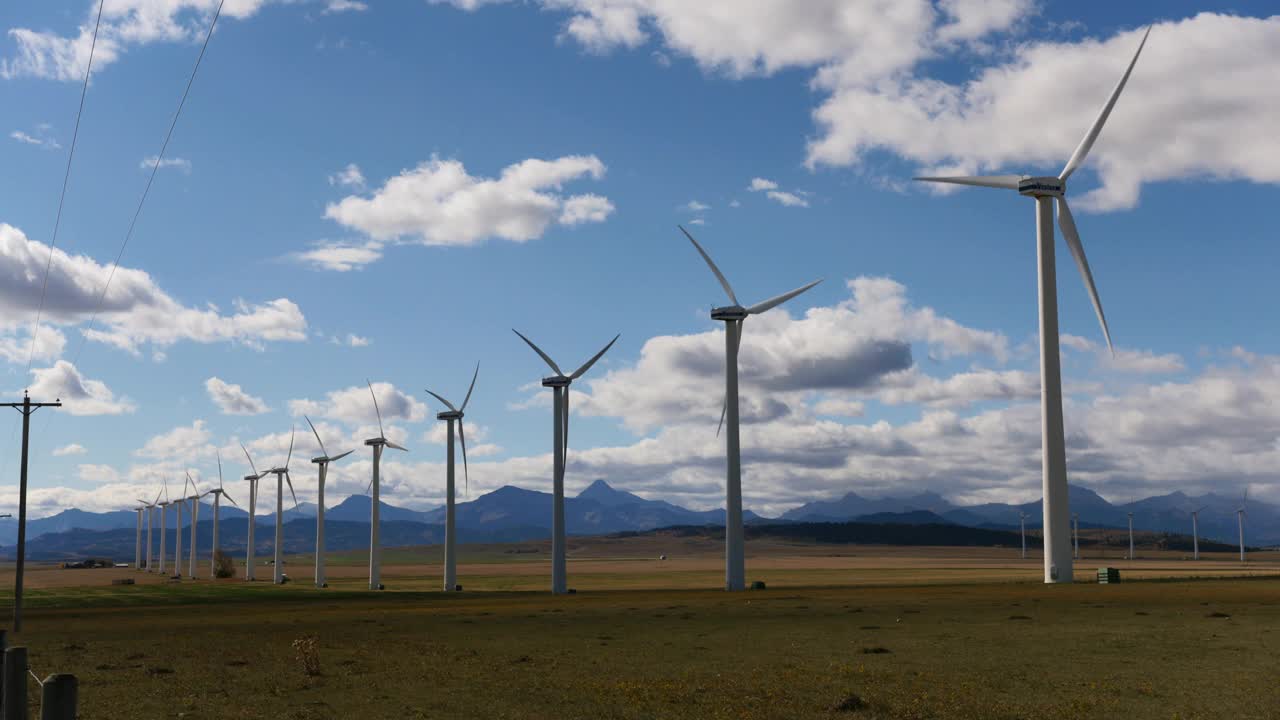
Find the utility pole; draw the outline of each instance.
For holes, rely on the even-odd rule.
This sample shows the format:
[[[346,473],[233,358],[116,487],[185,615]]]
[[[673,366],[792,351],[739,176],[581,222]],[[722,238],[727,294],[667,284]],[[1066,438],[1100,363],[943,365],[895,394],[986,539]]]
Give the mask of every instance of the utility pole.
[[[61,407],[60,399],[52,403],[32,403],[28,394],[25,390],[22,403],[0,403],[0,406],[9,406],[23,414],[23,428],[20,473],[20,488],[14,602],[13,632],[20,632],[22,620],[22,597],[25,562],[25,531],[27,498],[30,416],[38,409],[44,407]]]

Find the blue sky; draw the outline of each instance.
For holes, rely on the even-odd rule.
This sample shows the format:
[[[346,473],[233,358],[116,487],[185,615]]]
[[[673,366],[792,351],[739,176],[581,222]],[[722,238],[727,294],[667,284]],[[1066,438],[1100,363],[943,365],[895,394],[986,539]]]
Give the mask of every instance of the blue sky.
[[[1280,106],[1266,81],[1280,71],[1280,23],[1266,3],[1067,4],[1010,0],[806,5],[802,12],[778,2],[689,4],[647,0],[373,2],[229,0],[216,33],[123,263],[107,337],[80,341],[104,272],[117,252],[216,3],[210,0],[108,0],[57,246],[50,299],[66,310],[45,325],[59,334],[25,371],[32,298],[52,231],[96,3],[71,0],[0,8],[0,227],[4,227],[4,389],[16,400],[25,386],[67,394],[68,412],[43,411],[35,424],[33,495],[38,514],[68,506],[123,507],[146,488],[188,469],[208,482],[220,448],[230,478],[242,474],[238,441],[272,459],[305,409],[340,446],[370,435],[365,378],[378,382],[411,454],[390,465],[389,502],[424,508],[441,499],[443,450],[424,388],[460,397],[476,360],[482,368],[472,408],[475,489],[549,486],[549,402],[535,382],[546,368],[508,329],[517,326],[565,365],[578,365],[619,331],[623,337],[575,395],[570,490],[601,476],[627,489],[704,508],[720,503],[718,330],[706,313],[724,297],[675,224],[688,223],[746,300],[762,299],[822,276],[821,286],[747,326],[743,360],[747,459],[747,506],[767,514],[817,496],[937,491],[962,501],[1039,497],[1033,204],[1013,194],[979,190],[940,194],[908,182],[923,170],[1057,173],[1118,78],[1145,24],[1155,23],[1149,44],[1088,165],[1072,178],[1073,206],[1120,355],[1114,362],[1097,352],[1102,333],[1061,242],[1059,284],[1074,480],[1117,498],[1148,492],[1252,491],[1275,501],[1280,350],[1270,328],[1279,251],[1268,215],[1280,176],[1280,147],[1271,129]],[[336,496],[364,489],[365,458],[339,472]],[[16,423],[6,419],[0,473],[16,476]],[[884,347],[910,348],[910,363],[886,364]]]

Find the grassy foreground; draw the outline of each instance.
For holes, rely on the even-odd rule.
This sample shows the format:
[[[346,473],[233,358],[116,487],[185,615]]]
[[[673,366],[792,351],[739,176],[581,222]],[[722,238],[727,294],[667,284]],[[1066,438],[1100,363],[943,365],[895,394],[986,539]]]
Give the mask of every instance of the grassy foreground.
[[[88,718],[955,718],[1269,718],[1280,709],[1280,579],[1273,578],[1060,586],[1020,583],[776,589],[730,595],[708,590],[593,591],[562,597],[530,592],[478,593],[318,591],[298,585],[219,583],[52,591],[35,593],[24,638],[36,673],[75,672],[81,681],[81,716]],[[320,674],[307,675],[292,643],[315,637]]]

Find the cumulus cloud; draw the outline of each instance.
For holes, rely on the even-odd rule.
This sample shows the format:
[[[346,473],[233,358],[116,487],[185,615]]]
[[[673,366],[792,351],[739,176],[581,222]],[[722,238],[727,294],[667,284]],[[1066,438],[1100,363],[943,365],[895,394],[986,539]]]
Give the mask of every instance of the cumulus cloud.
[[[161,289],[145,271],[122,267],[117,269],[102,303],[96,327],[85,330],[86,337],[139,355],[142,345],[165,347],[182,340],[203,343],[230,342],[257,348],[269,341],[305,341],[307,322],[299,307],[285,297],[256,304],[235,300],[232,314],[224,314],[215,306],[200,308],[184,306]],[[95,309],[111,268],[88,257],[54,249],[51,260],[48,245],[27,238],[19,229],[0,222],[0,312],[0,355],[11,356],[3,347],[36,315],[46,263],[50,265],[43,317],[50,325],[73,326],[88,322]],[[46,356],[65,341],[60,337],[42,332],[39,341]]]
[[[64,360],[59,360],[52,367],[31,369],[33,379],[28,391],[37,398],[57,398],[63,402],[62,411],[78,416],[97,415],[115,415],[133,412],[137,407],[126,397],[117,398],[104,382],[84,377],[73,364]]]
[[[368,5],[364,2],[357,0],[326,0],[325,8],[322,10],[322,14],[332,14],[348,12],[362,12],[368,10]]]
[[[217,449],[212,443],[212,434],[207,428],[204,420],[195,420],[190,426],[179,426],[148,439],[141,448],[134,451],[135,456],[157,460],[166,463],[190,463],[213,458]]]
[[[780,190],[777,183],[767,179],[757,177],[752,179],[747,189],[753,192],[764,192],[767,197],[787,207],[809,207],[808,200],[803,197],[803,191],[790,192]]]
[[[35,146],[50,150],[54,150],[61,149],[61,145],[48,133],[48,126],[43,125],[38,127],[34,134],[29,133],[19,130],[15,130],[10,133],[10,138],[24,144]]]
[[[294,253],[290,257],[294,260],[315,269],[342,272],[357,270],[380,259],[383,254],[383,243],[370,241],[361,243],[348,243],[342,242],[318,244],[310,250]]]
[[[366,185],[366,180],[360,168],[355,163],[350,163],[343,169],[335,173],[328,176],[328,181],[331,186],[337,186],[348,188],[363,189]]]
[[[368,385],[359,385],[329,392],[323,400],[297,399],[289,401],[290,413],[295,416],[305,415],[330,419],[347,425],[372,423],[376,430],[377,416]],[[426,418],[426,404],[401,391],[390,383],[380,382],[371,384],[377,399],[377,408],[380,412],[384,423],[394,420],[410,422],[419,422]]]
[[[602,222],[614,209],[609,199],[591,193],[564,198],[559,192],[565,184],[586,178],[601,179],[606,166],[595,156],[565,156],[552,160],[530,159],[505,167],[496,179],[471,176],[460,161],[433,158],[390,179],[368,196],[352,195],[326,207],[326,217],[381,242],[396,240],[431,245],[471,245],[490,239],[524,242],[541,237],[553,223],[570,226],[588,222]]]
[[[138,166],[142,169],[153,169],[158,165],[160,169],[172,168],[181,170],[185,174],[190,174],[192,167],[191,161],[182,157],[162,158],[154,155],[144,158]]]
[[[61,457],[85,454],[87,451],[85,447],[77,443],[73,443],[56,448],[52,453],[54,457]]]
[[[209,377],[204,384],[210,398],[219,408],[223,414],[232,415],[255,415],[264,413],[270,410],[265,401],[244,391],[240,385],[228,383],[217,377]]]

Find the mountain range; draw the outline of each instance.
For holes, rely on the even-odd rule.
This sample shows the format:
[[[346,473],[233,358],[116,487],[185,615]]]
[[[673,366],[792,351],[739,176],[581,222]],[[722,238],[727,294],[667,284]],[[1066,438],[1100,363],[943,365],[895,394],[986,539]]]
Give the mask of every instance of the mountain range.
[[[1026,513],[1028,528],[1039,528],[1040,501],[1018,505],[994,503],[958,507],[935,493],[871,499],[851,492],[836,500],[810,502],[771,519],[746,511],[744,517],[748,525],[857,522],[920,525],[941,523],[995,530],[1017,529],[1020,513]],[[1070,486],[1071,511],[1079,514],[1082,527],[1125,527],[1132,511],[1136,530],[1183,533],[1190,532],[1189,511],[1200,507],[1200,536],[1228,543],[1236,542],[1236,498],[1213,494],[1191,497],[1179,492],[1115,506],[1087,488]],[[566,499],[565,514],[568,534],[595,535],[678,526],[724,525],[724,510],[693,511],[661,500],[647,500],[598,480],[574,497]],[[131,559],[136,516],[132,510],[97,513],[71,509],[28,522],[28,551],[32,559],[91,556],[95,548],[117,557],[123,542]],[[548,493],[507,486],[455,506],[460,538],[465,542],[505,542],[545,538],[549,533],[552,497]],[[418,511],[381,503],[382,537],[387,546],[436,543],[443,533],[444,507]],[[331,550],[367,545],[371,497],[355,494],[326,510],[326,532]],[[1255,500],[1249,503],[1245,538],[1250,545],[1280,545],[1280,507]],[[291,552],[309,549],[314,530],[315,504],[303,503],[284,512],[286,543]],[[243,549],[247,512],[225,503],[221,509],[222,543],[229,549]],[[0,518],[0,555],[12,557],[17,521]],[[202,504],[200,534],[205,547],[211,538],[211,506]],[[258,526],[274,524],[271,515],[258,515]],[[266,551],[272,534],[260,532]],[[184,514],[184,527],[189,527],[190,515]]]

